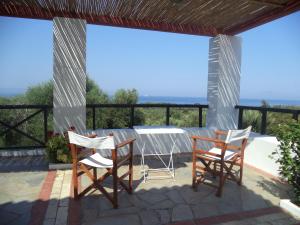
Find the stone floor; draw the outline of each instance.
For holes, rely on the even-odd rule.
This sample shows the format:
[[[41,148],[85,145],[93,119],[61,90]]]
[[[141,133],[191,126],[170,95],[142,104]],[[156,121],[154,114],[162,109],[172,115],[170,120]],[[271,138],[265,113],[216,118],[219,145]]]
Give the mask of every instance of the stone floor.
[[[228,181],[224,188],[223,197],[219,198],[215,196],[216,189],[206,185],[200,185],[196,193],[191,187],[191,163],[187,162],[177,163],[176,164],[176,179],[152,180],[143,183],[139,166],[134,166],[134,194],[129,195],[124,191],[119,194],[119,209],[113,209],[110,203],[97,191],[91,193],[81,201],[81,224],[86,225],[116,225],[120,224],[143,225],[154,225],[174,223],[181,221],[188,221],[210,217],[237,213],[271,207],[278,206],[280,198],[288,198],[290,190],[288,186],[272,180],[246,167],[244,175],[244,182],[243,186],[238,186],[235,182]],[[249,220],[247,224],[281,224],[278,220],[287,222],[282,224],[295,224],[297,220],[284,213],[277,215],[278,219],[270,217],[259,219],[261,223],[254,223]],[[107,181],[106,186],[110,191],[111,181]],[[82,185],[87,184],[88,180],[83,178]],[[223,223],[227,225],[241,223]],[[212,182],[215,182],[212,178]]]
[[[40,191],[45,177],[48,172],[42,171],[37,172],[1,172],[0,175],[0,225],[21,225],[28,224],[30,220],[32,206],[38,201]]]
[[[113,209],[109,201],[97,191],[93,191],[79,201],[74,201],[70,198],[71,170],[24,172],[0,172],[0,225],[7,225],[31,224],[48,225],[119,225],[160,225],[165,224],[188,225],[212,224],[227,225],[281,225],[300,224],[300,220],[277,208],[280,198],[289,198],[290,188],[286,185],[272,179],[246,166],[245,169],[243,186],[238,186],[235,182],[228,181],[225,185],[222,199],[216,197],[214,188],[204,185],[200,185],[196,193],[191,189],[191,161],[187,160],[175,160],[176,173],[175,179],[149,180],[145,184],[137,161],[134,167],[134,193],[130,195],[120,189],[119,198],[119,209]],[[51,186],[48,191],[48,198],[43,199],[47,204],[40,223],[32,223],[34,218],[30,218],[32,206],[40,202],[39,195],[47,186]],[[89,184],[88,178],[81,178],[81,186]],[[104,186],[110,191],[112,182],[108,179]],[[46,180],[50,173],[53,177],[52,182],[47,183]],[[157,166],[157,161],[152,161],[151,166]],[[122,167],[119,174],[127,168]],[[211,179],[212,183],[217,181]],[[38,211],[40,207],[35,207]]]

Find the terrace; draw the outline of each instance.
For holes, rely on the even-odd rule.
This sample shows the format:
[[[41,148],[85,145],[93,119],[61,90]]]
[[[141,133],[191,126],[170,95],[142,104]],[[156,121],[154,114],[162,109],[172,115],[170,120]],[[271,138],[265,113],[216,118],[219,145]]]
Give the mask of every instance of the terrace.
[[[0,214],[4,224],[111,224],[254,224],[296,224],[300,221],[279,208],[279,199],[290,197],[290,187],[278,179],[278,165],[269,156],[278,146],[277,138],[266,135],[268,114],[273,112],[289,114],[293,119],[298,120],[300,110],[240,106],[241,42],[240,38],[234,35],[300,10],[300,2],[292,0],[256,1],[187,1],[181,0],[149,1],[86,1],[9,1],[0,0],[0,16],[53,20],[54,46],[54,97],[53,106],[35,105],[1,105],[0,110],[8,112],[25,109],[29,116],[14,125],[0,119],[4,129],[1,135],[14,131],[31,140],[33,144],[17,146],[2,146],[0,165],[2,170],[1,179],[5,183],[1,187]],[[210,36],[208,71],[208,105],[148,105],[144,104],[130,105],[86,105],[85,93],[86,71],[86,23],[93,24]],[[123,140],[127,137],[136,137],[134,165],[134,193],[130,196],[120,189],[118,209],[113,209],[110,203],[98,192],[91,192],[79,201],[73,199],[71,189],[71,170],[48,170],[44,160],[43,149],[48,139],[47,133],[52,125],[52,114],[54,132],[62,132],[74,125],[82,133],[92,129],[101,136],[114,132],[117,140]],[[259,133],[252,133],[245,154],[245,168],[243,185],[239,186],[230,181],[226,182],[222,199],[215,196],[215,189],[200,184],[196,193],[191,189],[191,155],[192,147],[190,136],[195,135],[211,136],[214,128],[227,130],[246,127],[243,121],[243,113],[248,110],[258,110],[261,114],[261,124]],[[132,128],[136,125],[135,116],[136,108],[165,108],[165,125],[172,125],[172,110],[182,108],[197,110],[198,122],[193,128],[183,128],[187,134],[179,138],[175,152],[175,163],[176,173],[175,180],[150,180],[143,184],[139,158],[143,140]],[[130,122],[122,129],[101,129],[96,121],[97,111],[107,108],[127,108]],[[35,135],[22,131],[22,124],[37,116],[43,120],[41,132]],[[170,136],[159,138],[159,149],[170,149]],[[104,186],[111,192],[112,181],[108,179]],[[152,159],[148,164],[156,167],[157,161]],[[87,180],[83,178],[80,183],[82,187],[87,184]],[[23,151],[24,148],[34,148],[35,150]],[[212,183],[217,181],[211,178]]]

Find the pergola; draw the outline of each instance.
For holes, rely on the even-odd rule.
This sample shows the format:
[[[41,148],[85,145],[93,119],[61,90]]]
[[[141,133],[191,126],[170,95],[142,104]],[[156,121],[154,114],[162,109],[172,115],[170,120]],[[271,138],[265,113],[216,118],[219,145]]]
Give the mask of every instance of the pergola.
[[[234,35],[300,10],[300,0],[295,0],[0,0],[0,16],[6,16],[37,19],[53,20],[54,46],[54,122],[57,131],[62,131],[70,125],[74,125],[80,129],[85,129],[85,107],[86,103],[85,96],[86,68],[86,23],[93,24],[142,29],[197,35],[211,36],[209,47],[208,90],[208,100],[209,108],[207,116],[207,126],[225,129],[237,127],[237,111],[234,107],[239,103],[241,64],[241,39]]]

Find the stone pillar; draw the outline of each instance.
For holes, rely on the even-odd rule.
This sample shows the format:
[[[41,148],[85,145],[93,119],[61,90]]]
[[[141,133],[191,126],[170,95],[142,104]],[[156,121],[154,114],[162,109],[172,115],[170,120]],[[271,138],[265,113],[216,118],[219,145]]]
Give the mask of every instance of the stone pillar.
[[[209,108],[207,113],[206,128],[228,129],[237,129],[238,125],[238,110],[233,107],[239,104],[240,96],[240,85],[241,63],[241,38],[234,36],[219,35],[209,40],[209,53],[208,76],[208,84],[207,97]]]
[[[53,23],[54,61],[53,70],[54,76],[53,105],[54,127],[54,131],[61,133],[67,130],[71,126],[75,126],[77,131],[81,132],[86,129],[86,20],[63,18],[57,17],[53,19]]]

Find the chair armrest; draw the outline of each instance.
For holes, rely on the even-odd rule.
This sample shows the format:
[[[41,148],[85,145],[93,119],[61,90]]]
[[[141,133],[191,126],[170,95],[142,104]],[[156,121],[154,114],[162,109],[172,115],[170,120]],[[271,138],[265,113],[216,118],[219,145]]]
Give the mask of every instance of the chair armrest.
[[[124,147],[124,146],[134,142],[136,139],[132,138],[133,139],[129,139],[122,142],[116,145],[116,148],[119,148]]]
[[[224,135],[224,136],[228,134],[228,131],[216,130],[214,131],[216,135]]]
[[[206,137],[200,136],[192,136],[192,139],[197,140],[199,140],[211,142],[222,144],[226,144],[225,143],[223,140],[219,139]]]

